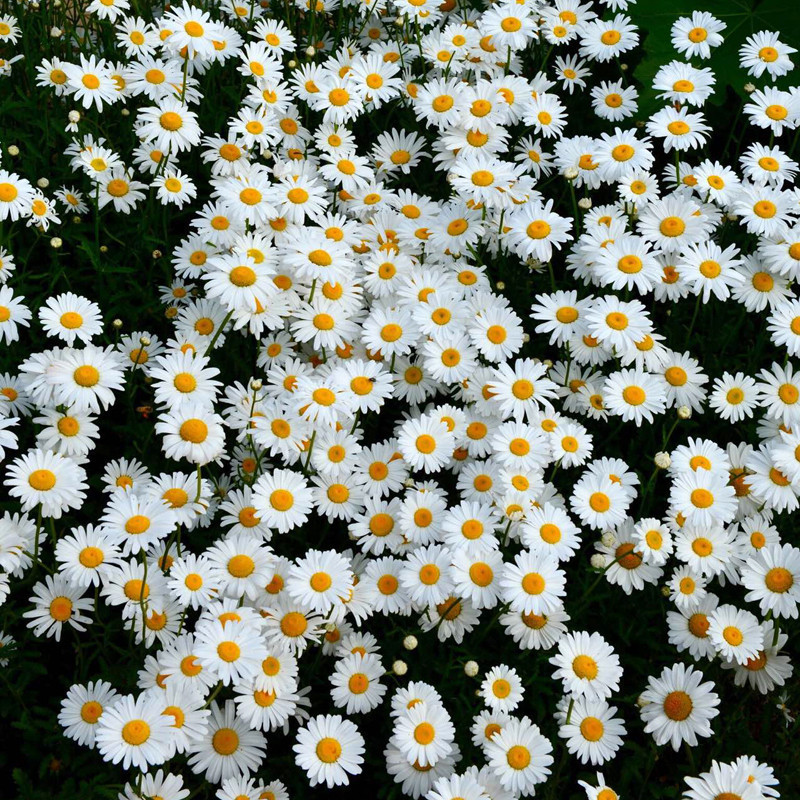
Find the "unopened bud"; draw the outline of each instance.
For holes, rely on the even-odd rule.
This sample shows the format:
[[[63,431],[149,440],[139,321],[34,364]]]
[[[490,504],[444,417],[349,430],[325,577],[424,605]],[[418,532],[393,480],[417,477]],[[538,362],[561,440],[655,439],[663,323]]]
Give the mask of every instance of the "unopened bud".
[[[660,451],[655,454],[654,458],[654,462],[656,466],[660,469],[666,469],[670,467],[671,463],[671,459],[670,454],[666,452]]]
[[[61,247],[63,243],[62,239],[59,237],[54,237],[50,240],[50,244],[53,248],[57,249]]]
[[[37,185],[39,188],[46,189],[49,185],[49,181],[46,177],[42,177],[37,180]]]
[[[583,210],[588,210],[592,208],[592,202],[590,198],[586,197],[587,198],[582,198],[578,200],[578,206]]]
[[[147,336],[141,336],[139,339],[140,344],[144,347],[150,346],[151,342],[151,341],[149,337]]]
[[[687,420],[692,416],[692,412],[690,407],[686,406],[680,406],[677,410],[678,417],[682,420]]]
[[[68,112],[68,118],[69,122],[73,123],[77,123],[81,120],[81,115],[80,111],[74,109]]]
[[[253,379],[250,384],[250,386],[253,391],[257,391],[261,390],[264,382],[260,379]]]
[[[411,651],[417,648],[418,644],[418,639],[413,635],[409,635],[404,638],[403,642],[403,646],[406,650]]]
[[[408,670],[408,667],[405,661],[400,660],[396,660],[392,666],[392,672],[396,675],[400,677],[406,674]]]
[[[313,46],[309,46],[305,51],[307,56],[312,57],[316,54],[316,50]]]
[[[612,531],[608,530],[603,533],[601,537],[601,541],[603,545],[610,548],[616,546],[617,540],[615,535]]]
[[[117,318],[115,319],[114,319],[112,323],[113,327],[117,329],[121,329],[123,325],[123,321],[121,319]]]
[[[479,666],[477,662],[473,660],[470,660],[465,663],[464,668],[465,674],[469,677],[474,677],[478,674],[479,670]]]
[[[756,86],[751,82],[749,82],[745,84],[743,88],[746,93],[750,94],[754,92],[756,88]]]
[[[18,155],[20,151],[18,146],[14,145],[10,145],[7,149],[8,154],[12,156],[16,156]]]
[[[600,553],[596,553],[591,556],[590,563],[593,568],[599,570],[603,570],[606,566],[606,559],[604,555]]]
[[[577,178],[579,174],[579,171],[577,167],[569,167],[564,170],[564,177],[568,180],[573,180]]]

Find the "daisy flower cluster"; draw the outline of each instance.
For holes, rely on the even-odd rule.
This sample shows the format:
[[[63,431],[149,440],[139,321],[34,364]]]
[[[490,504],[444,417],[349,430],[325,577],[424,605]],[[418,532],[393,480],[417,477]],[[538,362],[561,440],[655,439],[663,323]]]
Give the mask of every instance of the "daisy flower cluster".
[[[36,2],[0,18],[0,71],[6,87],[24,74],[47,116],[54,180],[26,172],[26,152],[7,144],[0,167],[0,482],[4,492],[0,530],[0,668],[12,672],[39,638],[76,658],[76,676],[54,713],[62,732],[118,778],[120,800],[183,800],[199,793],[222,800],[286,800],[347,786],[430,800],[510,800],[535,795],[611,800],[637,792],[661,758],[689,753],[668,796],[697,800],[760,800],[779,796],[779,778],[754,735],[725,763],[717,760],[729,719],[791,683],[800,582],[796,516],[800,503],[800,192],[796,187],[800,89],[791,84],[795,50],[776,31],[755,31],[738,46],[738,112],[731,131],[720,129],[719,97],[729,77],[716,66],[727,23],[703,10],[673,20],[669,57],[644,84],[628,74],[651,2],[358,0],[157,4],[95,0],[71,5],[45,35],[47,50],[22,54],[23,32],[41,35]],[[652,754],[634,784],[621,764],[636,749]],[[41,283],[33,247],[65,262]],[[630,634],[639,613],[647,614],[653,656]],[[116,299],[140,279],[149,308]],[[147,270],[123,268],[146,249]],[[772,702],[766,727],[783,724]],[[105,659],[125,658],[128,678]]]

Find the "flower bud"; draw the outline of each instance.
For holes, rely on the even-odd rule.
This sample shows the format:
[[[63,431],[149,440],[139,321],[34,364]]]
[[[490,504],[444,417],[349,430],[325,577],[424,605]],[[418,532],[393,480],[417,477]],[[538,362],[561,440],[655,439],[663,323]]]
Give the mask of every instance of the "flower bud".
[[[603,570],[606,566],[606,559],[604,555],[600,553],[596,553],[591,556],[590,563],[593,568],[599,570]]]
[[[692,412],[690,407],[686,406],[680,406],[677,410],[678,417],[682,420],[687,420],[692,416]]]
[[[395,675],[400,677],[406,674],[408,670],[408,667],[405,661],[400,660],[396,660],[392,666],[392,671]]]
[[[602,533],[601,540],[602,544],[607,547],[611,548],[617,546],[617,539],[613,531],[608,530]]]
[[[473,660],[470,660],[465,663],[464,668],[465,674],[469,677],[474,677],[478,674],[479,670],[479,666],[477,662]]]
[[[403,647],[407,650],[411,651],[417,648],[418,644],[417,638],[413,635],[409,635],[404,638],[403,643]]]

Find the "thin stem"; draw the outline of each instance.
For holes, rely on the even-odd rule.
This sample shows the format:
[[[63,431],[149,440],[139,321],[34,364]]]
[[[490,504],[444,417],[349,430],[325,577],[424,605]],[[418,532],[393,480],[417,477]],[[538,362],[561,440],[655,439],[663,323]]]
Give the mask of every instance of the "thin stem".
[[[218,339],[222,333],[227,324],[230,320],[233,314],[233,311],[230,311],[226,316],[212,338],[210,344],[206,350],[205,355],[209,355],[213,349]]]

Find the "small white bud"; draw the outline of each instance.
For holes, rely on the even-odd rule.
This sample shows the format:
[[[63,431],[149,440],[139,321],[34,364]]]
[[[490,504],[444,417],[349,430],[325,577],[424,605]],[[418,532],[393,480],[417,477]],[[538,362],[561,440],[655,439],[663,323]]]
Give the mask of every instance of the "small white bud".
[[[409,635],[404,638],[403,642],[403,646],[406,650],[411,651],[417,648],[418,644],[418,639],[413,635]]]
[[[687,406],[680,406],[677,410],[677,414],[680,419],[685,420],[689,419],[692,415],[691,408]]]
[[[522,334],[522,339],[523,343],[528,343],[530,340],[530,336],[527,332]]]
[[[641,708],[645,707],[645,706],[649,705],[650,701],[644,699],[642,695],[641,695],[637,698],[636,702],[637,706]]]
[[[500,291],[506,290],[505,289],[505,283],[502,281],[498,281],[496,285],[496,288]]]
[[[749,82],[745,84],[743,88],[746,93],[750,94],[754,92],[756,88],[756,86],[751,82]]]
[[[671,463],[671,458],[668,452],[660,451],[655,454],[654,458],[654,462],[656,466],[660,469],[666,469],[670,467]]]
[[[293,69],[297,67],[297,61],[293,59],[288,62],[288,68]]]
[[[123,321],[121,319],[117,318],[115,319],[114,319],[112,323],[113,327],[117,329],[121,329],[123,325]]]
[[[573,180],[577,178],[579,174],[579,171],[577,167],[569,167],[564,170],[564,177],[568,180]]]
[[[52,26],[50,30],[50,34],[51,38],[55,38],[56,39],[61,37],[63,33],[61,29],[56,26]],[[55,7],[55,2],[54,5]]]
[[[147,336],[141,336],[139,339],[140,344],[144,347],[148,347],[151,343],[151,339]]]
[[[253,379],[250,384],[251,389],[256,392],[260,390],[263,386],[263,381],[260,379]]]
[[[592,202],[590,198],[586,197],[587,198],[582,198],[578,200],[578,206],[584,210],[588,210],[592,208]]]
[[[666,598],[670,597],[671,592],[669,586],[665,585],[660,588],[662,596]]]
[[[604,546],[611,548],[617,546],[617,539],[613,531],[607,530],[603,532],[601,537],[601,541]]]
[[[470,660],[465,663],[464,668],[465,674],[469,677],[474,677],[478,674],[479,670],[479,666],[477,662],[473,660]]]
[[[305,51],[307,56],[312,57],[316,54],[316,50],[313,46],[309,46]]]
[[[601,570],[606,567],[606,559],[604,555],[600,553],[592,554],[590,561],[591,565],[594,569]]]
[[[59,237],[53,237],[50,241],[50,245],[55,249],[57,249],[61,247],[63,243],[62,239]]]
[[[10,145],[7,149],[8,154],[12,156],[18,156],[20,151],[18,146],[14,145]]]
[[[42,189],[46,189],[49,185],[50,181],[46,177],[42,177],[37,180],[37,186]]]
[[[408,669],[407,663],[401,660],[396,660],[392,666],[392,671],[395,675],[399,676],[403,676],[407,673]]]
[[[130,110],[126,108],[122,108],[120,112],[120,114],[124,117],[128,117],[130,114]]]

